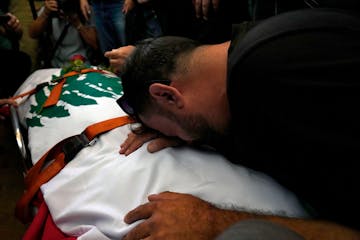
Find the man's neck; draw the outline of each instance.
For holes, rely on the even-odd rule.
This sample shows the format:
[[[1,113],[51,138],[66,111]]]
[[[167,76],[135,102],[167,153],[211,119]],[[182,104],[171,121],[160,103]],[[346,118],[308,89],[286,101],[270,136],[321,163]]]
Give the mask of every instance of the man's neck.
[[[191,69],[188,74],[191,79],[191,83],[186,84],[187,91],[189,92],[189,100],[197,104],[197,106],[193,106],[201,115],[206,116],[209,121],[213,121],[213,124],[222,128],[226,125],[229,120],[229,114],[227,96],[227,62],[229,42],[221,44],[202,46],[195,50],[191,58],[189,69]]]

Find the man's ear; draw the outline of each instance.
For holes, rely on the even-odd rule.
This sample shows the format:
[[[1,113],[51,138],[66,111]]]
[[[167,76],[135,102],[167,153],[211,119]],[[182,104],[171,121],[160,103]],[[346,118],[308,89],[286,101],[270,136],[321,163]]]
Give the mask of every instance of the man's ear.
[[[184,96],[174,87],[159,83],[153,83],[149,88],[149,92],[152,97],[160,104],[171,105],[175,106],[178,108],[182,108],[184,105]]]

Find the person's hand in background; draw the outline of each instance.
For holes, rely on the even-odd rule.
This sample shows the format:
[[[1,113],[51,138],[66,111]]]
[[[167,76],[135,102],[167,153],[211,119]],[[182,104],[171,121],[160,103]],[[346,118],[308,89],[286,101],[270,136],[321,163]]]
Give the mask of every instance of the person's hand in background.
[[[4,24],[3,23],[4,29],[4,33],[1,34],[12,36],[11,35],[15,36],[20,39],[23,33],[22,27],[20,21],[16,16],[9,12],[10,13],[6,13],[7,16],[9,16],[9,20]]]
[[[91,11],[90,4],[89,6],[88,0],[80,0],[80,8],[83,15],[87,22],[88,20],[89,22]]]
[[[203,18],[204,20],[208,20],[208,16],[210,8],[214,8],[212,9],[216,12],[218,9],[220,0],[193,0],[193,4],[195,8],[196,16],[198,18]]]
[[[8,99],[0,99],[0,120],[4,120],[7,115],[8,117],[9,113],[9,105],[11,105],[15,107],[19,106],[18,105],[18,103],[14,100],[10,98]]]
[[[111,68],[112,68],[115,73],[120,73],[122,69],[126,59],[131,53],[135,48],[135,46],[131,45],[126,46],[122,47],[105,52],[104,56],[109,59],[109,63]]]

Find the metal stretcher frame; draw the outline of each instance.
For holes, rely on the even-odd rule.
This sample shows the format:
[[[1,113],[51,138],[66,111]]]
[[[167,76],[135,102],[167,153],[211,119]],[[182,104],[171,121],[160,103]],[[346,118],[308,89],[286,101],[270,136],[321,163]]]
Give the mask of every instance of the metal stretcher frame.
[[[12,106],[10,106],[10,117],[16,142],[20,153],[22,158],[21,159],[21,165],[22,169],[21,170],[24,175],[29,170],[32,165],[31,159],[30,157],[29,150],[27,147],[27,134],[25,133],[25,129],[21,125],[19,119],[18,113],[16,108]]]

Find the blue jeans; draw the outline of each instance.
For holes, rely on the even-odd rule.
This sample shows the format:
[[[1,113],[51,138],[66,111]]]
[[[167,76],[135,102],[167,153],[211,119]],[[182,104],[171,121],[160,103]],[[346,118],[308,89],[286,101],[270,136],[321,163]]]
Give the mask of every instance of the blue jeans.
[[[122,11],[124,0],[93,0],[91,3],[93,8],[96,27],[101,51],[103,52],[111,50],[126,45],[125,20],[125,16]]]
[[[145,38],[151,37],[153,38],[158,37],[163,35],[161,27],[156,14],[155,11],[150,8],[143,8],[143,14],[145,22],[146,29],[145,30]]]

